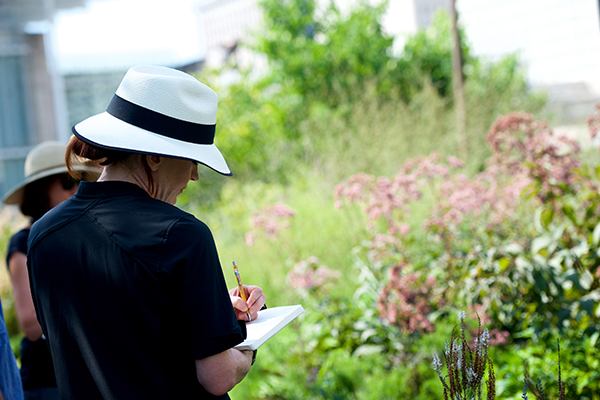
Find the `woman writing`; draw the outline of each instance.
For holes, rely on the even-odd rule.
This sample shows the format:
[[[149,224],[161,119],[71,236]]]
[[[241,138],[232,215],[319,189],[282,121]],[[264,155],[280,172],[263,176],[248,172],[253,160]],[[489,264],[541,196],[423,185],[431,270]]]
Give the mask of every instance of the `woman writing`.
[[[83,182],[74,196],[47,214],[31,228],[28,262],[37,314],[53,354],[61,354],[55,365],[61,396],[66,399],[229,399],[227,392],[245,377],[253,361],[253,352],[235,350],[235,345],[243,341],[247,310],[253,319],[266,300],[262,289],[246,285],[247,304],[233,291],[228,293],[212,234],[206,224],[173,205],[190,181],[198,181],[198,164],[203,164],[226,176],[231,174],[225,161],[213,142],[216,122],[217,96],[210,88],[184,72],[162,67],[142,66],[129,69],[105,113],[88,118],[74,127],[67,156],[81,157],[98,162],[105,167],[97,183]]]

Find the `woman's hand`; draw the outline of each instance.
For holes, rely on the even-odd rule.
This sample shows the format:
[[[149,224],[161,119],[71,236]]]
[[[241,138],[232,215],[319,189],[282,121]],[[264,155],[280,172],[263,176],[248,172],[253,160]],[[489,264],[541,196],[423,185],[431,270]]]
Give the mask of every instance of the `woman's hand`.
[[[262,308],[266,301],[266,297],[261,288],[257,286],[242,285],[247,299],[247,304],[241,297],[238,287],[229,290],[230,297],[238,320],[243,320],[248,321],[247,311],[250,315],[251,321],[258,317],[257,316],[258,311]]]

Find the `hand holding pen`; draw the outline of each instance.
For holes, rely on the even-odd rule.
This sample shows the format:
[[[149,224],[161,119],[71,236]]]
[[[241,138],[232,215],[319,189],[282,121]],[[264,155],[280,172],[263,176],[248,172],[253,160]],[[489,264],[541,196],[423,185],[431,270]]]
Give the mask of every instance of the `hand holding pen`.
[[[238,319],[250,321],[256,319],[259,310],[264,306],[266,299],[265,295],[260,287],[256,286],[242,285],[241,276],[235,262],[233,262],[237,286],[229,291],[230,297]]]

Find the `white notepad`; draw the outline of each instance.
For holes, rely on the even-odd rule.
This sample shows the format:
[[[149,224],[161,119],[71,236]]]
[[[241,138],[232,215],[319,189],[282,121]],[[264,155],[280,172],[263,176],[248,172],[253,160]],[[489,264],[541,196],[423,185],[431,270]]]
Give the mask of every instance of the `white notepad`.
[[[256,350],[269,339],[273,336],[297,317],[305,311],[301,305],[292,305],[290,306],[284,306],[269,308],[258,312],[258,316],[255,320],[246,323],[247,335],[246,340],[234,347],[240,350]]]

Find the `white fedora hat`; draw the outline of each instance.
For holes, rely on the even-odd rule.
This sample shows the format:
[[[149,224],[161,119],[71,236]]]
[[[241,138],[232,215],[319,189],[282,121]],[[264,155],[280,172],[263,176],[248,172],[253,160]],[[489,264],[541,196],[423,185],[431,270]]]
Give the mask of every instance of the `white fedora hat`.
[[[222,155],[214,143],[218,97],[214,91],[190,75],[171,68],[156,66],[137,66],[129,69],[120,84],[106,111],[88,118],[73,127],[73,132],[78,138],[92,145],[107,149],[187,159],[203,164],[224,175],[232,175]]]
[[[47,141],[39,144],[30,151],[26,158],[24,168],[25,180],[8,191],[3,198],[3,202],[8,205],[22,204],[26,186],[36,181],[49,176],[60,174],[68,172],[65,162],[66,145],[56,141]],[[74,162],[72,166],[73,169],[84,173],[84,180],[95,180],[101,175],[101,169]]]

